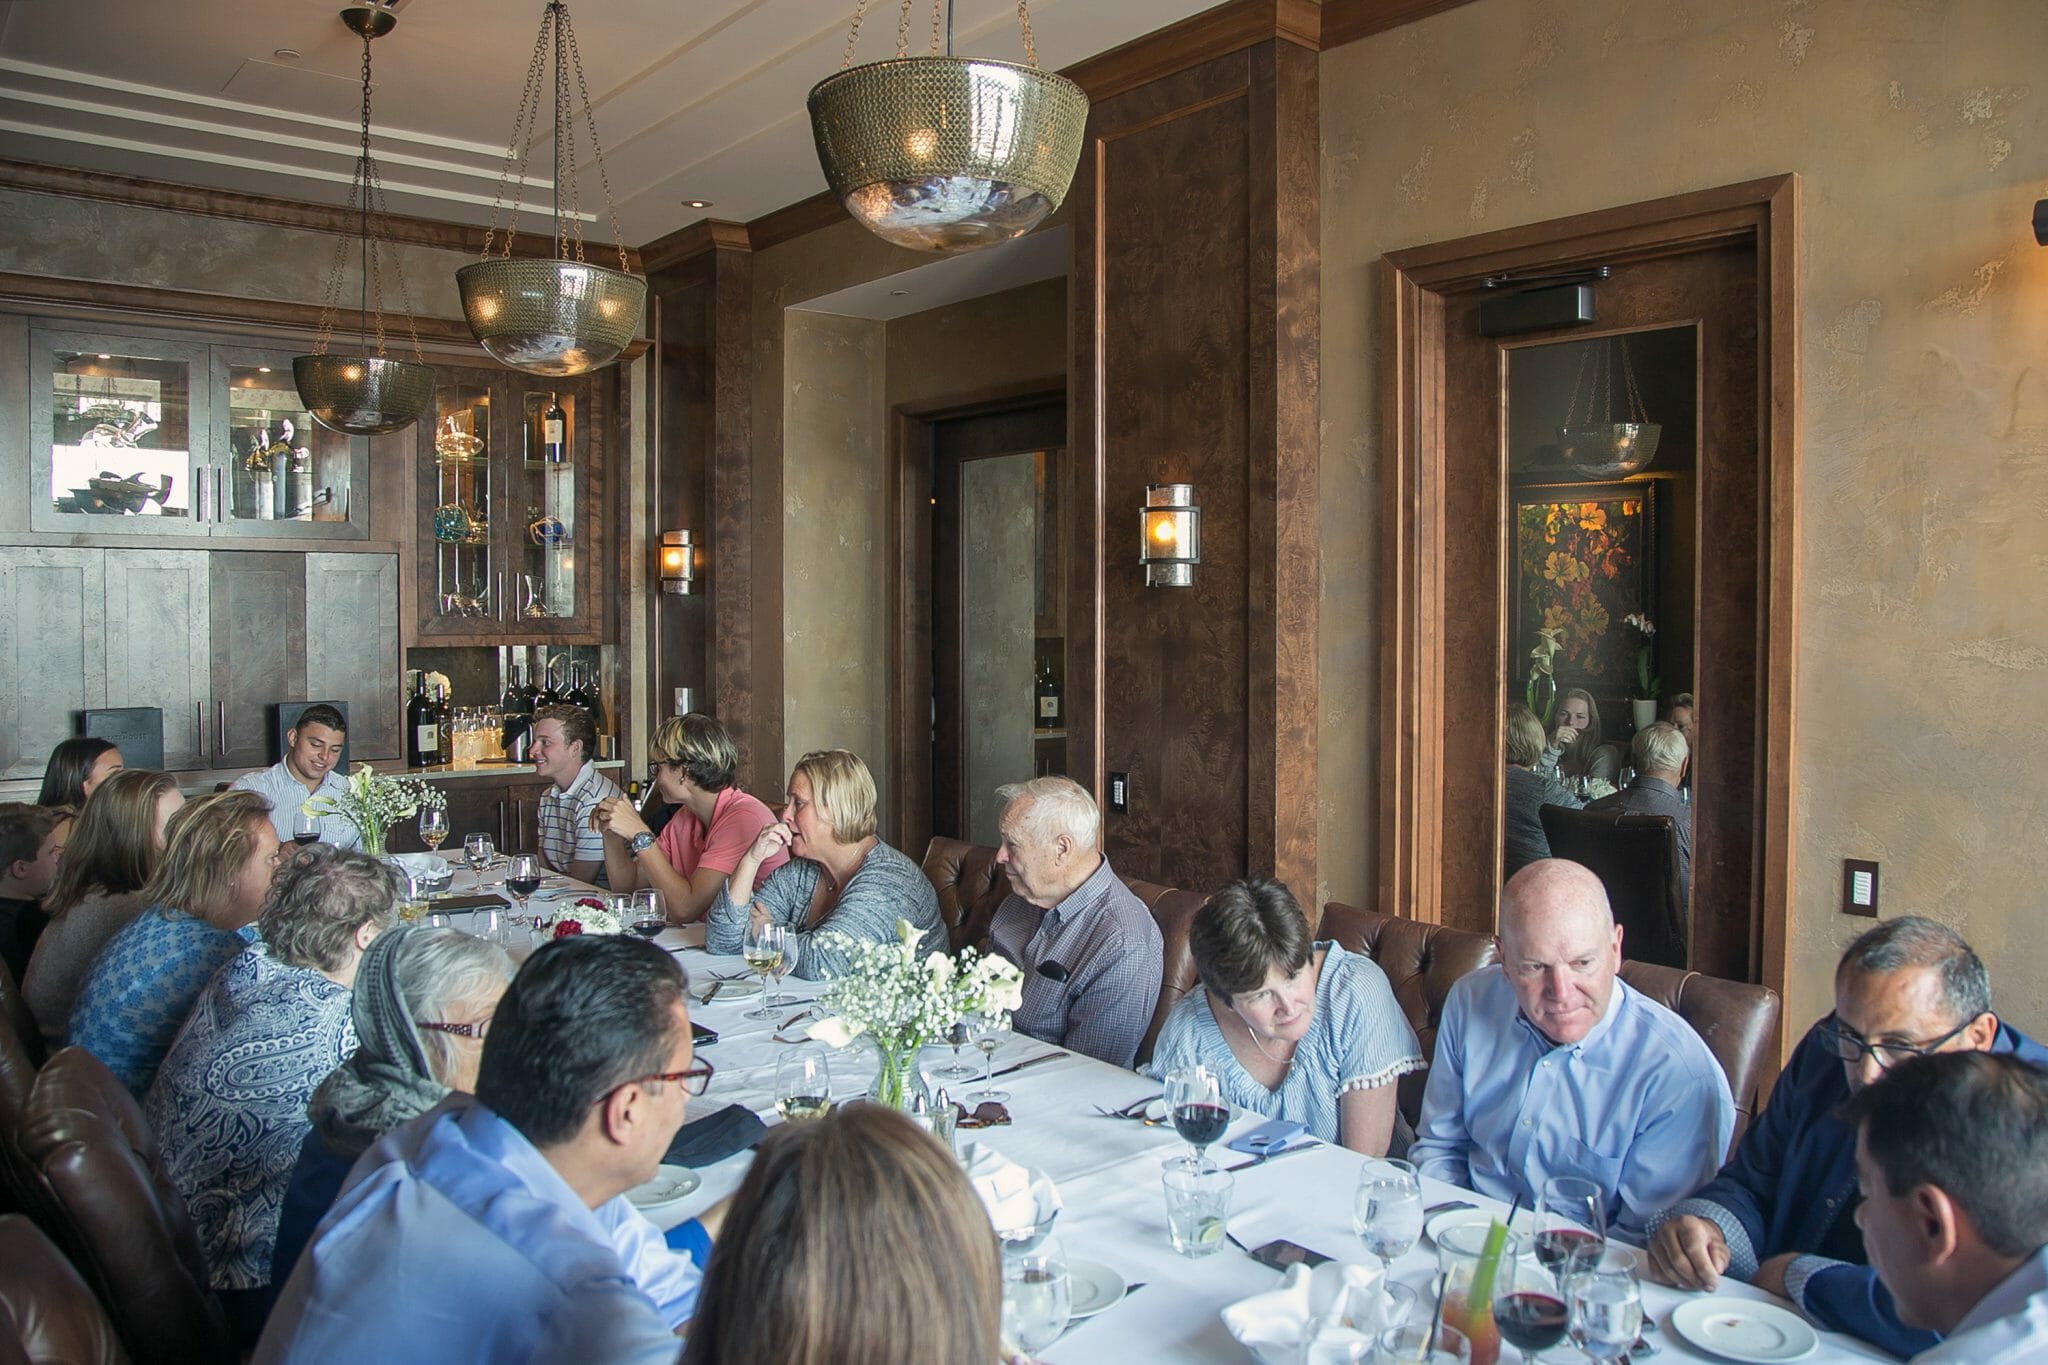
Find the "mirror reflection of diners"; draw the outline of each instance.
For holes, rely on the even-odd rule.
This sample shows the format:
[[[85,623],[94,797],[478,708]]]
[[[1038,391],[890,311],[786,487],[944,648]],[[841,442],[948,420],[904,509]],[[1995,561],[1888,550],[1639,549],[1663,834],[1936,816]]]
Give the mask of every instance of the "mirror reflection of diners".
[[[1505,759],[1501,871],[1503,879],[1542,856],[1572,857],[1599,872],[1627,934],[1630,958],[1686,966],[1692,859],[1691,746],[1696,598],[1712,563],[1702,564],[1695,525],[1697,494],[1698,333],[1693,325],[1509,345],[1505,350],[1507,615],[1502,717]]]

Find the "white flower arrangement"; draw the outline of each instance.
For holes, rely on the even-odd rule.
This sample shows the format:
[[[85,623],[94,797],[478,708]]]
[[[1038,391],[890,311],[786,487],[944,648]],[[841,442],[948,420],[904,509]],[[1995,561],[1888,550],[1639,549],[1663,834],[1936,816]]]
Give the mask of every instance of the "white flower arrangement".
[[[607,909],[602,902],[593,897],[581,897],[567,905],[557,909],[547,918],[551,937],[558,938],[581,934],[616,935],[624,932],[624,926],[619,916]]]
[[[809,1035],[836,1048],[866,1034],[886,1056],[910,1052],[944,1036],[966,1016],[1015,1010],[1021,1003],[1021,972],[1006,959],[964,948],[958,958],[936,950],[919,962],[916,953],[917,931],[907,920],[898,920],[896,941],[880,943],[832,935],[849,952],[849,969],[830,983],[818,1003],[828,1016],[809,1027]]]
[[[315,797],[301,804],[301,812],[314,816],[336,815],[348,821],[357,831],[364,852],[382,857],[386,830],[399,821],[415,814],[420,808],[446,809],[446,794],[433,785],[418,779],[376,776],[370,764],[359,763],[346,781],[342,797]]]

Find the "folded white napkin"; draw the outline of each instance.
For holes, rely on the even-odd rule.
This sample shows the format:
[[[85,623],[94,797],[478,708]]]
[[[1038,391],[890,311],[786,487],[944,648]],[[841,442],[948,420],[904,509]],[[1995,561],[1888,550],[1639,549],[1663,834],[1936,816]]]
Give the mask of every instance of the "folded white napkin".
[[[993,1227],[1007,1240],[1022,1240],[1021,1234],[1049,1222],[1063,1207],[1056,1188],[1049,1178],[1003,1156],[984,1143],[970,1142],[961,1150],[961,1159],[971,1182],[988,1211]]]
[[[1263,1365],[1291,1365],[1295,1362],[1349,1361],[1356,1346],[1371,1342],[1382,1321],[1381,1269],[1333,1262],[1311,1269],[1304,1265],[1292,1266],[1278,1288],[1228,1305],[1220,1313],[1227,1330]],[[1305,1355],[1303,1337],[1313,1324],[1314,1336]]]
[[[448,861],[433,853],[408,853],[394,855],[393,860],[402,866],[416,882],[436,882],[449,879],[452,875],[452,866]]]

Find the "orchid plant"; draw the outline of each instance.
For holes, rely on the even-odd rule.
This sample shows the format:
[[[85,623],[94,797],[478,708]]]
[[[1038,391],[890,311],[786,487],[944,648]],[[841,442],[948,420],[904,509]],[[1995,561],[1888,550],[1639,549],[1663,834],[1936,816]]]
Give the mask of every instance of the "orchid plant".
[[[446,809],[446,793],[419,779],[377,776],[368,763],[359,763],[348,777],[343,795],[332,798],[319,795],[301,804],[301,812],[314,816],[336,815],[348,821],[357,832],[364,852],[376,857],[385,856],[385,835],[390,826],[416,813],[421,808]]]
[[[865,1035],[881,1055],[882,1069],[875,1098],[898,1109],[908,1104],[916,1055],[924,1045],[942,1039],[966,1016],[1016,1010],[1021,1002],[1022,973],[1006,959],[965,949],[956,957],[937,950],[917,959],[918,931],[908,920],[898,919],[896,940],[880,943],[831,933],[828,938],[848,951],[848,971],[830,982],[818,1003],[827,1016],[808,1029],[809,1036],[838,1049]]]
[[[1530,651],[1532,662],[1525,691],[1525,702],[1548,730],[1557,689],[1554,674],[1554,657],[1562,645],[1563,626],[1537,630],[1538,641]]]
[[[1636,656],[1638,691],[1637,696],[1644,700],[1654,701],[1661,693],[1661,679],[1652,674],[1656,626],[1645,613],[1635,613],[1624,617],[1624,624],[1636,633],[1638,641]]]

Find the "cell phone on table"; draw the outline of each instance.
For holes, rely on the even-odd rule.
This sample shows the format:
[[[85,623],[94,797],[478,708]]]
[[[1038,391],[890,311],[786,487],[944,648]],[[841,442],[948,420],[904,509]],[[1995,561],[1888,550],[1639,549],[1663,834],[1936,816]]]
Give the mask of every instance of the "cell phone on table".
[[[1284,1271],[1298,1263],[1312,1268],[1328,1263],[1332,1258],[1285,1239],[1276,1239],[1254,1249],[1249,1253],[1254,1260],[1275,1270]]]
[[[719,1041],[720,1035],[717,1031],[693,1019],[691,1021],[693,1046],[699,1048],[706,1047]]]

